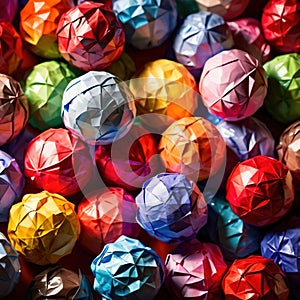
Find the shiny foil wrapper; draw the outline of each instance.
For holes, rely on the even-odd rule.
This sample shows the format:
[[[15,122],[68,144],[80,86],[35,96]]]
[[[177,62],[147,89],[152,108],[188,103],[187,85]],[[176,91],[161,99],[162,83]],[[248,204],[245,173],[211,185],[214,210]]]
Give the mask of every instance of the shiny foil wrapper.
[[[254,300],[288,300],[289,291],[287,279],[285,275],[278,265],[276,265],[272,259],[264,258],[260,256],[251,256],[247,258],[235,260],[228,270],[223,279],[222,285],[225,296],[226,299],[239,300],[253,299]]]
[[[145,181],[155,175],[163,171],[163,167],[158,150],[158,144],[153,135],[142,127],[142,126],[134,124],[124,138],[114,142],[113,145],[99,146],[95,152],[95,159],[100,175],[107,186],[116,186],[121,187],[129,191],[132,191],[140,189]]]
[[[238,17],[244,12],[248,5],[250,1],[251,0],[242,0],[244,1],[236,0],[217,0],[213,1],[209,0],[196,0],[199,6],[200,10],[205,11],[209,11],[209,12],[217,14],[221,16],[226,20],[234,19]]]
[[[23,255],[24,259],[32,263],[39,265],[55,264],[61,258],[71,253],[80,233],[80,224],[74,209],[74,205],[58,194],[52,194],[46,191],[35,194],[27,194],[22,198],[22,202],[13,205],[10,211],[10,216],[8,224],[8,236],[14,248]]]
[[[81,232],[79,241],[86,250],[94,255],[98,255],[106,244],[114,242],[122,235],[125,235],[136,239],[140,231],[140,228],[135,219],[137,207],[134,198],[128,193],[121,188],[117,187],[111,187],[113,188],[98,190],[97,192],[90,195],[79,203],[77,212],[81,225]]]
[[[18,257],[18,253],[12,246],[7,239],[4,234],[0,232],[0,297],[1,299],[8,295],[19,281],[21,272],[21,269]]]
[[[140,226],[152,236],[164,242],[176,244],[194,238],[201,227],[205,225],[207,221],[207,205],[201,192],[194,182],[187,179],[185,175],[177,174],[161,173],[145,182],[141,191],[136,198],[137,208],[137,212],[136,219]]]
[[[64,196],[68,196],[79,192],[90,180],[92,173],[93,164],[86,144],[66,129],[49,129],[39,135],[30,142],[25,153],[24,170],[24,174],[32,185],[37,188],[46,190],[52,193],[59,193]]]
[[[287,214],[293,204],[294,196],[294,188],[292,182],[292,176],[285,165],[276,159],[265,156],[257,156],[240,163],[235,167],[228,179],[226,189],[226,198],[234,212],[245,222],[251,225],[258,226],[264,226],[275,223]]]
[[[265,37],[271,45],[276,51],[284,53],[293,52],[300,52],[300,4],[298,0],[269,0],[263,10],[262,18],[261,22],[263,27]]]
[[[210,176],[216,173],[224,162],[226,150],[226,146],[224,141],[216,128],[212,123],[201,117],[191,117],[189,118],[183,118],[175,122],[171,125],[163,132],[159,147],[161,158],[168,172],[180,173],[184,174],[190,179],[194,180],[194,181],[206,179]]]
[[[17,71],[21,64],[23,59],[22,46],[22,41],[20,36],[14,28],[12,24],[4,21],[0,21],[0,73],[11,75]],[[1,10],[1,4],[0,6],[0,12]]]
[[[19,2],[18,0],[2,0],[0,4],[0,21],[7,21],[11,23],[13,22],[18,10]]]
[[[57,34],[58,44],[59,50],[63,58],[75,67],[84,71],[99,70],[103,70],[121,57],[125,42],[125,35],[124,30],[121,24],[110,7],[103,4],[90,1],[86,1],[81,4],[71,9],[62,16],[58,25]]]
[[[263,35],[261,24],[259,21],[253,18],[244,18],[234,21],[228,22],[229,27],[232,33],[233,38],[235,46],[239,49],[247,52],[258,59],[261,63],[265,63],[267,61],[271,58],[271,50],[270,46],[266,41]]]
[[[74,79],[79,75],[79,72],[65,63],[52,60],[52,61],[43,62],[35,66],[26,79],[25,89],[25,93],[28,99],[30,110],[30,115],[29,124],[40,130],[45,130],[50,128],[61,127],[63,126],[61,114],[63,93],[69,82]]]
[[[19,200],[21,196],[24,187],[25,181],[23,175],[20,170],[19,166],[15,160],[15,159],[6,153],[0,150],[0,196],[0,222],[7,222],[9,218],[9,213],[11,206]]]
[[[126,37],[126,42],[141,50],[156,47],[160,45],[168,39],[175,28],[177,23],[177,13],[175,0],[162,0],[158,1],[148,0],[115,0],[113,3],[113,10],[124,26]]]
[[[0,133],[1,131],[0,140],[0,146],[10,142],[17,137],[17,136],[24,128],[27,123],[29,115],[29,111],[28,102],[26,96],[25,96],[20,84],[11,77],[0,73]]]
[[[144,245],[139,241],[122,235],[118,240],[105,246],[103,250],[93,261],[91,265],[91,269],[95,278],[94,283],[94,288],[103,298],[108,300],[135,299],[151,300],[155,298],[164,280],[164,271],[163,264],[160,257],[150,248]]]
[[[65,126],[75,134],[79,136],[88,143],[96,145],[105,145],[110,144],[125,135],[130,129],[135,117],[136,111],[134,102],[134,98],[126,83],[121,81],[118,77],[106,72],[91,71],[71,81],[65,90],[63,97],[62,107],[62,117]]]
[[[73,7],[74,5],[72,0],[62,0],[58,1],[48,0],[29,0],[20,13],[20,34],[22,38],[31,51],[37,55],[49,59],[61,58],[58,48],[56,30],[57,30],[59,21],[63,14]]]
[[[271,133],[264,123],[255,118],[251,117],[237,122],[229,122],[223,121],[219,122],[216,126],[225,142],[228,147],[236,154],[240,161],[243,161],[248,159],[259,155],[263,155],[267,156],[274,157],[275,144],[274,139]]]
[[[86,277],[84,276],[79,269],[78,273],[58,266],[54,266],[48,268],[35,276],[32,281],[29,288],[26,299],[31,300],[62,299],[73,300],[94,300],[93,291],[90,283]]]
[[[205,65],[200,80],[199,87],[199,91],[202,97],[203,103],[211,113],[216,115],[227,121],[237,121],[252,116],[263,104],[268,88],[268,82],[264,70],[256,58],[241,50],[233,49],[234,50],[224,51],[216,55],[208,60]]]
[[[222,294],[221,282],[223,276],[226,271],[227,267],[225,263],[221,252],[218,246],[210,243],[200,243],[198,240],[194,239],[182,244],[169,254],[167,255],[166,262],[166,267],[167,271],[165,283],[173,299],[192,299],[211,300],[215,299],[219,300],[223,299]]]
[[[230,49],[233,45],[233,41],[231,33],[227,24],[221,16],[209,12],[201,11],[200,12],[187,16],[179,29],[174,41],[173,48],[177,61],[190,68],[199,70],[202,69],[205,63],[209,58],[226,49]]]
[[[276,57],[272,60],[263,65],[268,79],[269,87],[267,96],[266,96],[264,105],[266,109],[272,116],[276,120],[282,123],[288,124],[295,121],[299,120],[300,116],[300,107],[299,103],[300,93],[300,76],[299,72],[300,64],[300,54],[292,53]]]
[[[263,237],[261,232],[258,228],[247,224],[233,212],[228,202],[222,197],[219,196],[214,198],[208,202],[208,220],[206,225],[199,231],[199,239],[201,240],[207,236],[210,241],[219,245],[226,260],[232,261],[237,258],[246,257],[260,249],[260,243]]]

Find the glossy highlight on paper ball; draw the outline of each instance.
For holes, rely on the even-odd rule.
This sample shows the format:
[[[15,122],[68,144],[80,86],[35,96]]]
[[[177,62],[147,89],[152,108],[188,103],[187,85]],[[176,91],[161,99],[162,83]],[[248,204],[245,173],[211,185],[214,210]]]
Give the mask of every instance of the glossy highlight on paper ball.
[[[265,156],[257,156],[238,164],[231,173],[228,179],[226,189],[226,198],[235,214],[236,214],[245,222],[252,225],[261,227],[272,224],[283,218],[291,208],[294,200],[294,188],[292,182],[292,176],[287,167],[277,159]]]
[[[61,258],[66,255],[71,253],[80,233],[80,224],[74,209],[74,205],[58,194],[52,194],[46,191],[35,194],[27,194],[23,196],[22,201],[12,206],[8,226],[8,237],[14,248],[29,262],[40,265],[55,264]]]
[[[224,51],[214,56],[207,61],[204,67],[200,80],[199,87],[199,91],[202,97],[203,103],[208,109],[210,113],[214,114],[227,121],[238,121],[251,116],[263,105],[265,97],[267,93],[268,83],[264,70],[257,59],[249,54],[241,50],[233,49],[234,50]]]
[[[91,1],[86,1],[81,4],[69,10],[61,16],[57,31],[58,47],[61,54],[64,59],[75,67],[84,71],[99,70],[103,70],[120,58],[123,51],[125,40],[125,35],[123,27],[110,7],[102,3],[98,3]]]
[[[205,225],[207,221],[207,205],[201,192],[194,182],[187,179],[185,175],[179,174],[161,173],[146,181],[143,186],[141,191],[136,198],[137,210],[136,219],[140,226],[152,236],[164,242],[176,244],[194,238],[201,227]]]
[[[91,269],[95,278],[94,281],[94,290],[107,300],[134,299],[153,300],[161,287],[164,280],[164,271],[163,264],[160,257],[150,248],[144,245],[138,240],[127,237],[123,235],[116,241],[105,246],[103,250],[93,261],[91,265]]]

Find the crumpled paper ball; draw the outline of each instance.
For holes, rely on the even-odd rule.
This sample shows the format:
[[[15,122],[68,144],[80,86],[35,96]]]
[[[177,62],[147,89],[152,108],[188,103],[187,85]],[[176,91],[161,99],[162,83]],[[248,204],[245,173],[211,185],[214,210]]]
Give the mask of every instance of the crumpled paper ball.
[[[27,123],[29,115],[29,111],[28,102],[19,82],[18,82],[11,77],[0,73],[0,133],[1,131],[0,140],[0,146],[10,142],[18,136],[18,135],[24,128]]]
[[[119,58],[122,54],[125,42],[125,35],[124,30],[120,22],[110,7],[102,3],[98,3],[91,1],[86,1],[81,4],[71,9],[63,14],[58,25],[57,33],[58,45],[59,50],[63,58],[75,67],[84,71],[98,70],[102,70],[106,68]]]
[[[247,258],[235,260],[228,270],[223,279],[222,285],[225,296],[225,299],[240,300],[248,299],[259,300],[288,300],[289,290],[286,276],[280,268],[280,267],[276,265],[272,259],[268,259],[257,255],[254,255]]]
[[[245,10],[249,4],[250,0],[242,0],[244,1],[236,0],[217,0],[213,1],[209,0],[195,0],[198,4],[200,9],[204,11],[208,11],[217,14],[221,16],[226,20],[234,19],[241,15]]]
[[[226,198],[234,212],[245,222],[251,225],[258,226],[265,226],[276,222],[286,215],[293,203],[294,197],[294,188],[292,182],[292,176],[287,167],[279,161],[273,158],[265,156],[257,156],[238,164],[234,169],[228,179],[226,189]]]
[[[225,143],[217,129],[212,123],[201,117],[190,117],[188,118],[183,118],[173,123],[162,133],[162,137],[159,146],[159,151],[163,162],[168,172],[179,173],[185,174],[189,178],[195,181],[199,180],[207,179],[210,175],[214,175],[220,168],[224,161],[226,154],[226,147]]]
[[[185,175],[179,174],[162,173],[153,177],[145,182],[140,193],[136,196],[137,212],[136,219],[140,226],[152,236],[164,242],[176,244],[194,238],[201,227],[205,225],[207,221],[207,205],[202,193],[194,182],[187,179]]]
[[[0,289],[0,299],[1,299],[8,295],[13,289],[18,282],[20,277],[21,269],[19,261],[17,252],[12,246],[7,239],[4,234],[0,232]]]
[[[32,52],[39,56],[50,59],[61,58],[58,48],[56,31],[58,27],[58,23],[64,12],[66,12],[74,6],[73,1],[69,0],[30,0],[20,12],[20,34],[26,45]]]
[[[80,270],[78,270],[78,273],[58,266],[50,267],[36,275],[33,279],[30,285],[29,290],[27,293],[27,299],[30,300],[63,299],[78,300],[94,300],[93,292],[92,287],[86,276],[82,274]]]
[[[300,4],[298,0],[269,0],[263,10],[262,19],[261,21],[265,37],[271,45],[276,51],[285,53],[290,52],[300,52]]]
[[[0,7],[0,21],[7,21],[11,23],[12,23],[17,13],[18,9],[18,0],[1,0]]]
[[[52,193],[58,193],[64,196],[68,196],[76,193],[83,189],[91,178],[93,165],[89,150],[86,144],[66,129],[49,129],[36,137],[30,142],[25,153],[24,168],[24,174],[32,185],[37,188],[46,190]]]
[[[21,172],[17,162],[11,156],[4,152],[0,150],[0,183],[1,181],[0,188],[0,222],[7,222],[9,218],[9,212],[12,205],[20,199],[23,189],[25,182],[23,175]]]
[[[74,79],[79,75],[79,72],[65,63],[52,60],[53,61],[47,61],[34,66],[33,70],[31,71],[26,79],[25,92],[26,96],[27,96],[30,109],[30,115],[29,124],[40,130],[45,130],[50,128],[61,127],[63,126],[61,115],[63,93],[69,82]]]
[[[202,97],[203,104],[208,108],[209,112],[218,116],[227,121],[237,121],[252,116],[263,104],[268,88],[268,82],[264,70],[257,59],[249,54],[241,50],[233,49],[234,50],[224,51],[210,58],[205,64],[200,80],[199,87],[199,91]]]
[[[154,136],[140,125],[134,124],[124,138],[115,141],[112,145],[98,146],[95,152],[95,160],[102,179],[107,186],[116,186],[121,187],[129,191],[132,191],[140,189],[145,181],[155,175],[163,171],[163,167],[158,150],[158,144]]]
[[[35,194],[27,194],[23,196],[22,201],[13,205],[10,211],[10,216],[8,224],[8,236],[13,247],[29,262],[40,265],[55,264],[61,258],[71,253],[80,233],[80,223],[75,211],[74,205],[58,194],[52,194],[46,191]]]
[[[223,196],[215,196],[212,200],[208,202],[208,220],[206,225],[199,231],[199,239],[201,240],[208,236],[208,240],[220,246],[222,252],[226,260],[232,261],[237,258],[246,257],[260,249],[260,243],[263,237],[261,232],[258,228],[247,224],[233,212],[229,204]]]
[[[93,261],[91,265],[91,269],[95,278],[94,283],[94,289],[104,298],[108,300],[116,300],[125,299],[123,300],[136,299],[151,300],[155,298],[164,280],[164,271],[163,264],[160,257],[150,248],[144,245],[138,240],[127,237],[123,235],[116,241],[105,246],[103,250]]]
[[[208,59],[218,53],[226,49],[230,49],[233,45],[233,41],[231,33],[227,24],[221,16],[209,12],[201,11],[200,12],[189,15],[185,18],[184,22],[179,29],[173,44],[173,49],[175,53],[176,60],[189,68],[201,70]]]
[[[20,36],[11,23],[3,21],[0,21],[0,72],[10,75],[14,74],[17,71],[21,64],[23,59],[22,46],[22,41]],[[0,5],[0,12],[1,10],[1,3]]]
[[[227,122],[223,120],[216,125],[216,127],[220,133],[226,144],[238,157],[240,161],[243,161],[258,155],[274,156],[275,144],[274,139],[271,133],[264,123],[253,117],[252,117],[236,122]]]
[[[126,37],[126,42],[141,50],[156,47],[160,45],[168,39],[175,28],[177,23],[177,13],[175,0],[161,0],[157,1],[149,0],[113,0],[113,9],[115,13],[124,26]]]
[[[295,188],[298,190],[300,189],[300,121],[296,121],[283,132],[280,137],[279,145],[277,146],[277,150],[279,158],[288,168],[292,174]]]
[[[221,284],[222,278],[227,268],[220,250],[219,246],[209,243],[202,243],[195,239],[193,239],[177,247],[174,251],[167,255],[166,262],[166,267],[167,271],[165,283],[173,299],[194,299],[205,300],[222,299],[222,291]]]
[[[192,116],[196,109],[199,101],[198,97],[196,81],[189,71],[183,65],[167,59],[159,59],[148,63],[136,73],[130,81],[130,88],[135,98],[137,114],[141,116],[140,119],[147,129],[156,128],[164,130],[176,120],[186,117]]]
[[[300,65],[300,54],[292,53],[288,54],[282,55],[276,57],[272,60],[263,65],[268,79],[269,88],[264,104],[266,109],[272,116],[277,121],[287,124],[296,121],[300,118],[300,107],[299,103],[300,93],[300,75],[299,71]]]
[[[271,58],[271,50],[270,46],[266,41],[264,37],[262,32],[261,23],[257,20],[253,18],[243,18],[238,20],[232,21],[227,23],[232,33],[233,38],[235,46],[239,49],[249,53],[256,58],[263,64]]]
[[[81,225],[81,232],[79,241],[84,248],[89,252],[97,256],[102,250],[105,244],[111,243],[117,240],[122,234],[133,238],[137,237],[140,231],[140,228],[135,219],[137,207],[134,198],[128,193],[121,188],[117,187],[112,187],[98,190],[94,193],[89,195],[78,204],[77,212]]]
[[[135,117],[136,111],[134,102],[134,98],[126,83],[121,81],[118,77],[103,71],[91,71],[71,81],[65,90],[63,97],[62,107],[62,116],[64,124],[69,130],[90,144],[105,145],[110,144],[114,141],[122,137],[129,131]]]

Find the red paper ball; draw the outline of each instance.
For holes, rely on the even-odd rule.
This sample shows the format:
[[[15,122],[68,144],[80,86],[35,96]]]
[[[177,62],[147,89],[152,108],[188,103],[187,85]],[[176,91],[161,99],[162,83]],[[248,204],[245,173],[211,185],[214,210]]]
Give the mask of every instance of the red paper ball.
[[[49,129],[39,135],[30,142],[25,153],[24,168],[24,174],[36,188],[44,189],[51,193],[58,193],[64,196],[68,196],[76,193],[88,183],[92,173],[92,162],[88,148],[84,142],[65,129]]]
[[[276,222],[284,216],[290,209],[293,203],[294,197],[294,189],[292,183],[292,177],[287,167],[279,161],[273,158],[265,156],[257,156],[238,164],[234,169],[228,179],[226,190],[226,197],[233,211],[246,223],[256,226],[265,226]]]
[[[225,296],[225,300],[243,300],[247,299],[256,300],[284,300],[288,299],[289,291],[288,284],[286,276],[277,264],[271,259],[264,258],[261,256],[251,256],[247,258],[235,260],[225,275],[223,279],[222,285]]]
[[[119,58],[123,51],[125,40],[125,35],[123,27],[110,7],[103,4],[90,1],[86,1],[81,4],[71,9],[62,16],[59,23],[57,31],[59,50],[64,59],[65,59],[74,66],[84,71],[97,70],[102,70],[106,68]]]
[[[262,20],[262,24],[264,32],[265,37],[269,42],[274,49],[280,52],[286,53],[291,52],[300,52],[300,2],[297,0],[270,0],[265,7],[263,11]]]
[[[110,188],[100,190],[84,199],[79,205],[77,212],[81,225],[81,233],[79,241],[86,250],[94,255],[98,255],[101,251],[105,244],[115,242],[122,234],[130,237],[135,238],[139,235],[140,228],[136,221],[136,205],[133,197],[121,188]]]

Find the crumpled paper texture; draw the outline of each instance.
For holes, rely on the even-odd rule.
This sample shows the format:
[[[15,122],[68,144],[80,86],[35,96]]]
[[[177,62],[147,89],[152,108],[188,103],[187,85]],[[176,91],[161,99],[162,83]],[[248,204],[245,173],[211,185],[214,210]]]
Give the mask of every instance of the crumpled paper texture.
[[[44,189],[52,193],[58,193],[64,196],[68,196],[79,192],[89,181],[91,177],[93,165],[89,150],[86,144],[66,129],[49,129],[36,137],[30,142],[25,153],[24,168],[24,174],[32,185],[40,189]]]
[[[62,117],[65,126],[75,134],[80,137],[88,143],[96,145],[105,145],[110,144],[114,141],[124,136],[130,129],[136,114],[136,110],[134,102],[134,98],[126,83],[121,81],[118,77],[103,71],[91,71],[71,81],[65,90],[63,97],[62,107]]]
[[[23,189],[25,182],[24,178],[16,161],[11,156],[4,152],[0,150],[0,222],[7,222],[9,218],[9,212],[12,205],[20,199]]]
[[[187,118],[183,118],[173,123],[163,132],[159,147],[161,158],[168,172],[179,173],[185,174],[189,179],[193,179],[194,181],[207,179],[210,175],[214,175],[224,162],[226,154],[226,147],[225,143],[217,129],[212,123],[201,117],[191,117]]]
[[[206,225],[200,230],[199,235],[200,240],[204,239],[208,236],[208,240],[220,246],[222,252],[226,260],[232,261],[237,258],[246,257],[260,249],[260,243],[263,237],[261,230],[258,228],[247,224],[233,212],[229,204],[223,196],[215,196],[212,200],[208,202],[208,220]]]
[[[98,70],[102,70],[106,68],[119,58],[122,54],[125,42],[125,35],[123,27],[121,23],[117,18],[112,10],[109,6],[91,1],[86,1],[81,4],[71,9],[63,14],[59,22],[57,31],[58,47],[61,54],[64,59],[74,66],[84,71]]]
[[[226,49],[230,49],[233,45],[233,41],[231,33],[227,24],[221,16],[209,12],[202,11],[189,15],[185,18],[184,22],[179,29],[173,44],[173,48],[177,61],[190,68],[201,70],[208,59],[218,53]]]
[[[136,196],[137,212],[136,219],[140,226],[152,236],[164,242],[175,244],[180,243],[195,237],[201,227],[205,225],[207,221],[207,205],[202,193],[194,182],[187,179],[185,175],[179,174],[161,173],[146,181],[143,186],[141,192]]]
[[[280,137],[279,144],[277,147],[277,150],[279,158],[288,168],[292,174],[295,188],[298,190],[300,189],[300,131],[300,121],[296,121],[283,132]]]
[[[149,300],[154,299],[160,288],[164,280],[164,271],[163,264],[160,257],[154,251],[137,240],[127,237],[123,235],[116,241],[105,246],[103,250],[93,261],[91,265],[91,269],[95,278],[94,283],[94,289],[104,298],[108,300],[132,299]]]
[[[11,23],[3,21],[0,21],[0,72],[6,74],[11,75],[15,73],[18,69],[21,64],[23,59],[22,46],[22,41],[20,36]],[[1,10],[1,4],[0,6],[0,12]]]
[[[18,282],[20,277],[21,269],[20,264],[18,258],[18,254],[16,250],[12,246],[7,239],[4,234],[0,232],[0,289],[0,297],[1,299],[8,295],[13,289]]]
[[[265,99],[264,105],[266,109],[272,116],[276,120],[282,123],[288,124],[292,122],[297,121],[300,117],[300,107],[299,103],[300,93],[300,76],[299,72],[300,64],[300,54],[294,53],[282,55],[276,57],[272,60],[263,65],[268,79],[269,87],[267,95]]]
[[[233,49],[234,50],[224,51],[214,56],[207,61],[204,67],[200,80],[199,87],[199,91],[202,97],[203,104],[208,108],[209,112],[218,116],[227,121],[237,121],[252,116],[263,104],[268,88],[268,82],[264,70],[256,58],[241,50]]]
[[[238,17],[244,12],[248,5],[250,1],[251,0],[242,0],[244,1],[236,0],[213,0],[215,1],[207,0],[196,0],[199,6],[200,10],[205,11],[209,11],[209,12],[217,14],[221,16],[226,20],[234,19]]]
[[[239,300],[245,300],[249,299],[254,300],[268,300],[272,299],[277,300],[288,300],[289,290],[286,276],[280,268],[280,267],[275,264],[273,260],[254,255],[247,258],[235,260],[225,275],[223,279],[222,285],[225,296],[226,299]]]
[[[219,300],[223,299],[222,294],[221,282],[223,276],[226,271],[227,267],[224,261],[220,248],[216,245],[209,243],[202,243],[195,239],[193,239],[177,247],[174,251],[167,255],[166,262],[166,267],[167,271],[165,283],[173,299],[187,299],[210,300],[214,299]]]
[[[240,161],[243,161],[258,155],[263,155],[267,156],[274,157],[275,143],[274,139],[271,133],[264,123],[253,117],[252,117],[236,122],[227,122],[223,120],[216,125],[216,127],[219,131],[226,144],[238,157]]]
[[[265,63],[267,61],[271,58],[271,50],[270,46],[266,41],[263,35],[261,24],[259,21],[253,18],[243,18],[238,20],[232,21],[227,23],[232,33],[233,38],[235,47],[248,53],[257,58],[261,63]]]
[[[40,265],[55,264],[61,258],[66,255],[71,253],[80,233],[80,223],[75,211],[74,205],[58,194],[52,194],[46,191],[35,194],[27,194],[23,196],[22,201],[13,205],[10,211],[10,216],[8,224],[8,236],[13,247],[29,262]]]
[[[113,3],[113,10],[124,26],[126,37],[126,42],[141,50],[156,47],[160,45],[168,39],[175,28],[177,23],[177,13],[175,0],[119,0],[115,0]]]
[[[292,206],[294,198],[294,188],[292,182],[292,175],[284,164],[273,158],[265,156],[257,156],[238,164],[231,173],[228,179],[226,189],[226,198],[234,212],[245,222],[251,225],[260,227],[275,223],[280,219],[285,216]]]
[[[20,13],[20,34],[22,38],[31,51],[37,55],[45,58],[52,59],[61,58],[60,54],[58,50],[57,37],[56,32],[59,21],[64,12],[66,12],[74,6],[73,1],[71,0],[29,0]]]
[[[1,131],[0,140],[0,146],[10,142],[17,137],[17,136],[23,129],[27,123],[29,115],[29,111],[28,102],[26,97],[22,89],[20,84],[11,77],[0,73],[0,133]]]
[[[72,68],[67,64],[63,62],[59,62],[52,60],[53,61],[48,61],[35,65],[32,71],[31,71],[26,79],[25,89],[25,93],[28,99],[30,110],[29,124],[38,129],[43,131],[52,128],[61,127],[63,126],[61,114],[63,93],[69,82],[74,79],[79,75],[78,71]]]
[[[93,291],[91,285],[86,276],[82,274],[80,270],[78,270],[78,273],[58,266],[54,266],[48,268],[35,276],[32,281],[29,288],[27,295],[27,300],[45,300],[52,299],[57,300],[61,299],[74,300],[94,300]]]
[[[276,51],[285,53],[290,52],[300,52],[300,5],[299,1],[295,0],[269,0],[264,8],[261,20],[264,32],[265,37],[271,45]]]
[[[79,241],[86,250],[94,255],[98,255],[102,250],[105,244],[111,243],[117,240],[122,234],[133,238],[137,238],[140,231],[140,228],[136,221],[136,213],[137,207],[134,198],[128,193],[121,188],[117,187],[112,187],[110,188],[100,189],[95,193],[91,194],[80,202],[77,209],[77,214],[81,224],[81,232]]]
[[[192,116],[196,109],[199,101],[198,97],[196,81],[189,71],[183,65],[167,59],[159,59],[148,63],[135,74],[129,83],[131,91],[134,95],[137,110],[137,114],[142,116],[140,121],[145,124],[145,128],[161,128],[164,130],[176,120],[186,117]],[[145,118],[142,115],[150,115]]]
[[[116,186],[121,187],[128,191],[132,191],[140,189],[145,181],[148,179],[164,170],[158,151],[158,144],[154,136],[140,125],[134,124],[129,131],[123,138],[116,141],[112,145],[98,146],[95,152],[95,159],[99,173],[107,186]]]
[[[0,21],[7,21],[11,23],[12,23],[15,17],[18,10],[19,2],[19,0],[2,0],[0,4]]]

